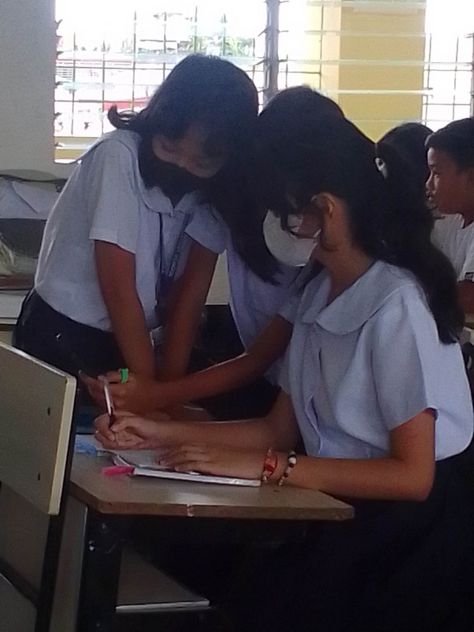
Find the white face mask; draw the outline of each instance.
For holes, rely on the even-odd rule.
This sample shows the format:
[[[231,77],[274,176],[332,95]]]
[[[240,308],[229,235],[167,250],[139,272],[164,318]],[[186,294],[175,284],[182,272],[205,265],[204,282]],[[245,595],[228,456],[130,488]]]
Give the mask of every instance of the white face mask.
[[[310,259],[314,248],[318,245],[319,241],[318,237],[321,232],[320,227],[314,234],[312,238],[301,238],[297,237],[293,234],[282,229],[279,218],[274,215],[271,211],[268,211],[263,224],[263,229],[265,241],[268,248],[272,255],[280,262],[285,265],[292,267],[302,267],[306,265]],[[294,215],[288,217],[288,225],[293,231],[301,225],[303,218]]]

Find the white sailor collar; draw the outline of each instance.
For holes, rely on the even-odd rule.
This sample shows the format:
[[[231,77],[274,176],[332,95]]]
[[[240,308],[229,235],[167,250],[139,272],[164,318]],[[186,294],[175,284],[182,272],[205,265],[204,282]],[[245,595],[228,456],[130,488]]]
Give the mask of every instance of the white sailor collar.
[[[301,321],[307,324],[315,323],[328,332],[342,335],[350,333],[359,329],[395,294],[403,288],[410,286],[417,288],[417,283],[412,274],[405,270],[381,261],[376,261],[361,277],[328,305],[325,305],[329,291],[329,277],[326,271],[322,272],[314,281],[308,285],[302,298],[301,307]]]

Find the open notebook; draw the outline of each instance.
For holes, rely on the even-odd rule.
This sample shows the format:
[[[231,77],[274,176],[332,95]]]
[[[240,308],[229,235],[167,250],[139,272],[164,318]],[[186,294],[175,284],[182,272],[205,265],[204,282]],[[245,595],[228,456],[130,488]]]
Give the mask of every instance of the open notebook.
[[[76,452],[82,452],[90,454],[110,454],[115,464],[121,466],[130,466],[134,469],[129,473],[133,475],[155,477],[160,478],[218,484],[257,487],[261,485],[260,479],[249,479],[202,474],[197,472],[177,472],[173,470],[166,469],[156,463],[155,458],[156,452],[152,450],[105,450],[97,440],[91,435],[78,435],[76,438]]]
[[[261,484],[260,479],[247,479],[231,477],[209,475],[196,472],[178,472],[164,468],[156,463],[155,458],[156,452],[149,450],[119,450],[110,452],[116,465],[130,465],[134,467],[132,475],[147,476],[162,478],[209,483],[229,485],[250,486],[255,487]]]

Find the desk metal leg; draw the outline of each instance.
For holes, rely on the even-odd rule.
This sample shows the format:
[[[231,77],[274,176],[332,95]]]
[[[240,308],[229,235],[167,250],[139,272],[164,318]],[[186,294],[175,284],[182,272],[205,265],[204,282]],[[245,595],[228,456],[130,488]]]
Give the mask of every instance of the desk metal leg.
[[[120,570],[123,534],[125,525],[125,519],[119,516],[109,516],[97,513],[89,509],[86,530],[86,543],[84,550],[82,578],[79,602],[77,632],[110,632],[113,628]]]

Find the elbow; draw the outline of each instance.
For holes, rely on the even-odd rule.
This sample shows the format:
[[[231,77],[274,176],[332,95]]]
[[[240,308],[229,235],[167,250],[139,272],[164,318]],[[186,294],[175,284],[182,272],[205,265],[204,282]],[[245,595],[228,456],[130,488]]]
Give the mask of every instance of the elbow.
[[[420,477],[409,482],[405,490],[402,500],[405,500],[419,502],[423,502],[428,499],[432,490],[434,481],[434,472],[430,476]]]

